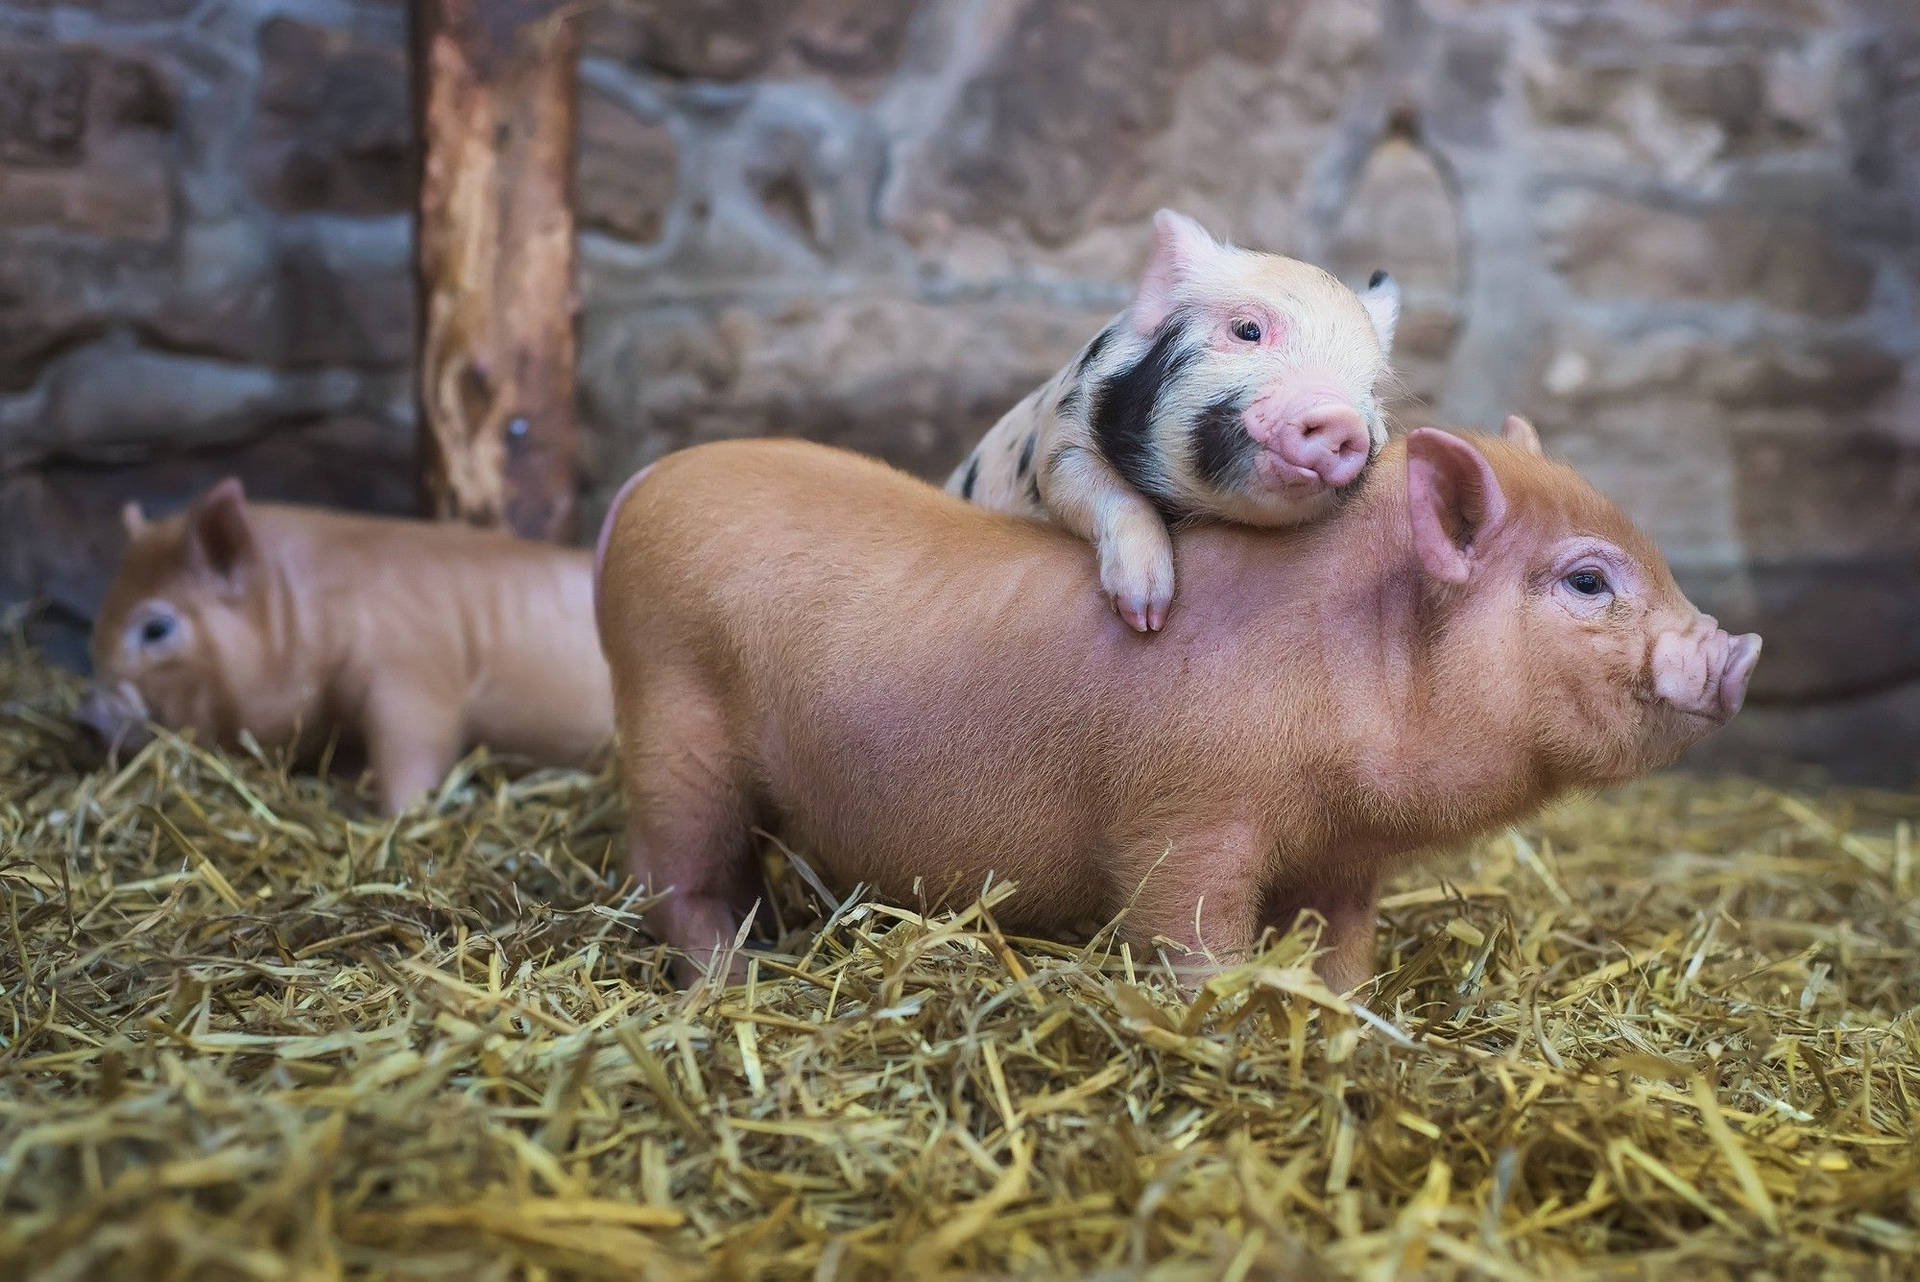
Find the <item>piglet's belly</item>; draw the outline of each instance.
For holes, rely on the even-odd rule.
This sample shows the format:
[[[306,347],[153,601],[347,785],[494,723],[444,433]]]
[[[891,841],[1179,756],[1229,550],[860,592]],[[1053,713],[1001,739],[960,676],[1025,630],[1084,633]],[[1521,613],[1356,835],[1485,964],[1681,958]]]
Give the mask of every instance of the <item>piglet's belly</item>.
[[[887,902],[931,909],[963,908],[991,884],[1013,882],[1017,893],[995,913],[1008,928],[1045,932],[1066,929],[1089,918],[1103,919],[1119,907],[1106,849],[1109,837],[1078,783],[1058,762],[1036,770],[1015,744],[997,752],[987,744],[935,734],[887,734],[884,725],[825,714],[770,721],[762,738],[767,795],[777,827],[839,894],[862,882]]]
[[[584,698],[574,691],[541,690],[522,694],[519,699],[495,698],[484,702],[470,717],[469,734],[475,740],[506,752],[523,755],[538,761],[577,766],[588,764],[613,741],[613,726],[608,707],[611,698],[604,690],[596,691],[598,698]]]

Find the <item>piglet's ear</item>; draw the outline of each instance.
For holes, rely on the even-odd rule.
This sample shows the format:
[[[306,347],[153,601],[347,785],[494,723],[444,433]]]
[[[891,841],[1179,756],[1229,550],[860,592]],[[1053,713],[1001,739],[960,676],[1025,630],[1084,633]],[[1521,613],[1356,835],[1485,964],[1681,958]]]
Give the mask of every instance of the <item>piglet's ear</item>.
[[[130,500],[121,509],[120,516],[124,531],[130,539],[137,539],[146,531],[148,522],[138,502]]]
[[[1536,455],[1543,454],[1542,445],[1537,430],[1527,419],[1517,415],[1509,415],[1503,424],[1502,435],[1505,440]]]
[[[1414,546],[1426,573],[1443,582],[1466,583],[1476,565],[1485,539],[1505,519],[1507,504],[1497,477],[1484,455],[1464,439],[1432,428],[1420,428],[1408,437],[1408,491]]]
[[[189,512],[186,523],[186,551],[189,568],[196,573],[208,575],[218,580],[229,590],[237,591],[243,586],[256,555],[256,544],[242,485],[237,478],[227,477],[216,484]]]
[[[1154,216],[1155,239],[1152,253],[1131,308],[1131,319],[1136,330],[1143,336],[1152,334],[1176,307],[1181,286],[1190,279],[1199,265],[1218,251],[1218,244],[1196,220],[1168,209],[1161,209]]]
[[[1361,291],[1358,296],[1374,328],[1384,356],[1390,357],[1400,311],[1400,288],[1397,281],[1385,270],[1377,270],[1372,275],[1365,290]]]

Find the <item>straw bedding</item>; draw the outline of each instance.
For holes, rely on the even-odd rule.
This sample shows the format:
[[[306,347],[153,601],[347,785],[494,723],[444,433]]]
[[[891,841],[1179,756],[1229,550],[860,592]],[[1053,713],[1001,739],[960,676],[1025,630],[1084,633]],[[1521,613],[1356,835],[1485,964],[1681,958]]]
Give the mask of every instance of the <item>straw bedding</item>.
[[[1400,879],[1384,910],[1381,980],[1352,1007],[1314,982],[1299,934],[1189,1000],[1124,949],[1005,939],[986,906],[938,919],[812,889],[802,863],[768,851],[782,934],[744,987],[674,992],[611,854],[618,804],[606,778],[467,765],[431,811],[381,824],[350,785],[164,739],[112,773],[89,766],[62,718],[75,690],[16,646],[0,669],[0,1277],[136,1279],[878,1277],[1452,1278],[1909,1277],[1920,1246],[1920,923],[1911,795],[1776,792],[1750,783],[1660,780],[1573,804]]]

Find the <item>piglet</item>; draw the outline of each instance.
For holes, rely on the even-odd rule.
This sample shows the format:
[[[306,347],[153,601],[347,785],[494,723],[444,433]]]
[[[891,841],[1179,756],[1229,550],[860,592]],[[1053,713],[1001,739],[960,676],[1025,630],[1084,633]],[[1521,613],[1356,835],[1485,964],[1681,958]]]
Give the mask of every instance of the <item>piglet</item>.
[[[1325,271],[1299,260],[1219,243],[1192,218],[1164,209],[1155,214],[1153,251],[1134,297],[1066,366],[1007,413],[953,472],[946,488],[983,506],[1052,520],[1094,544],[1102,582],[1117,612],[1139,631],[1160,629],[1176,589],[1169,524],[1218,519],[1272,527],[1302,524],[1329,514],[1339,493],[1357,480],[1388,435],[1378,393],[1385,380],[1399,306],[1399,286],[1382,270],[1357,294]]]
[[[1287,929],[1306,908],[1324,917],[1322,974],[1340,990],[1368,979],[1380,879],[1405,857],[1518,819],[1564,789],[1615,782],[1670,762],[1738,711],[1761,645],[1758,636],[1731,637],[1686,601],[1653,543],[1571,469],[1540,456],[1533,429],[1515,418],[1504,440],[1421,429],[1387,447],[1366,483],[1327,520],[1284,533],[1215,524],[1176,534],[1186,601],[1157,638],[1142,638],[1111,613],[1071,534],[981,509],[871,461],[812,444],[764,441],[707,444],[661,460],[609,516],[596,616],[612,673],[632,871],[664,893],[650,926],[699,965],[732,938],[758,891],[751,835],[758,824],[782,830],[836,886],[863,882],[895,902],[963,903],[992,878],[1017,884],[1004,924],[1045,934],[1125,910],[1122,936],[1192,972],[1244,955],[1266,927]]]
[[[130,543],[96,621],[92,642],[95,681],[78,714],[113,746],[138,743],[148,721],[197,734],[203,742],[232,745],[244,730],[264,745],[310,752],[336,732],[365,746],[383,810],[395,814],[437,784],[465,748],[478,742],[551,764],[583,764],[612,739],[608,674],[593,631],[590,556],[458,524],[371,517],[248,502],[238,481],[229,477],[179,516],[150,522],[133,503],[122,512]]]

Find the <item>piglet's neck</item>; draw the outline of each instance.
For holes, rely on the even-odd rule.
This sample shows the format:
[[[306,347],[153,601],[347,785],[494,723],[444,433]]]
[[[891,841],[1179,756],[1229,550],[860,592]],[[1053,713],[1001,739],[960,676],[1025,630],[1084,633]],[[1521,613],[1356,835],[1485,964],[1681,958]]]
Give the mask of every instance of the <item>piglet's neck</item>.
[[[298,512],[262,505],[258,508],[257,532],[262,542],[262,572],[265,576],[258,606],[262,635],[275,670],[319,700],[327,697],[351,650],[351,630],[343,626],[352,613],[348,606],[356,589],[350,567],[342,566],[327,542]]]
[[[1282,620],[1304,599],[1316,604],[1283,627],[1307,667],[1296,677],[1326,691],[1331,750],[1345,786],[1329,790],[1328,805],[1352,805],[1354,823],[1409,846],[1448,841],[1525,813],[1552,789],[1529,729],[1525,672],[1502,668],[1500,640],[1507,618],[1479,615],[1490,606],[1463,601],[1465,590],[1439,584],[1426,575],[1413,547],[1403,464],[1394,457],[1339,514],[1304,533],[1291,592],[1275,592],[1273,609]]]

